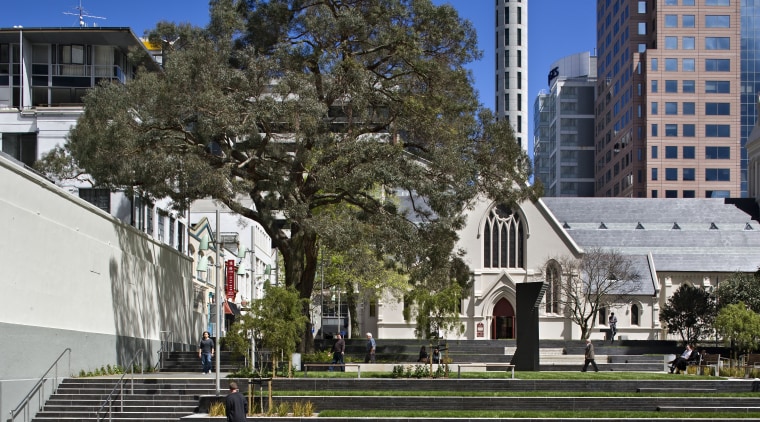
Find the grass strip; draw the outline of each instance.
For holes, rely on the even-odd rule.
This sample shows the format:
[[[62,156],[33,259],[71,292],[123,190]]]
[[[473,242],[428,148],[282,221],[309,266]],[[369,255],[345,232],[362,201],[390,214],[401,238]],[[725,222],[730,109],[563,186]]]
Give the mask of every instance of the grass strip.
[[[609,397],[613,398],[622,397],[626,398],[639,397],[746,397],[757,398],[760,394],[756,392],[646,392],[639,393],[633,392],[618,392],[590,391],[586,392],[572,391],[443,391],[422,391],[418,390],[402,391],[397,390],[389,391],[383,391],[373,390],[369,391],[351,390],[308,390],[281,391],[273,390],[273,396],[284,396],[305,397],[312,396],[317,397],[321,396],[328,397],[336,396],[359,397],[481,397],[598,397],[602,398]]]
[[[610,418],[633,419],[640,418],[677,419],[707,418],[734,419],[760,418],[760,412],[721,412],[717,413],[707,412],[667,412],[623,411],[493,411],[426,411],[352,410],[326,410],[319,413],[319,417],[339,417],[354,418],[381,417],[386,418],[397,417],[412,418],[417,417],[436,418],[563,418],[591,419],[596,418]]]

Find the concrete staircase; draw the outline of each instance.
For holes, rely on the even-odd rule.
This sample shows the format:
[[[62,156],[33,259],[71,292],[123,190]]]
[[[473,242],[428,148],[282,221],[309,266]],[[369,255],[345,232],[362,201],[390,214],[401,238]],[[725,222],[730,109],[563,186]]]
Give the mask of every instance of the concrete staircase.
[[[170,351],[166,352],[161,352],[161,365],[160,372],[171,373],[201,373],[201,362],[196,351]],[[235,357],[231,352],[223,351],[220,354],[220,365],[222,373],[229,372],[235,372],[246,364],[245,357]],[[212,365],[215,365],[215,359],[212,359]]]
[[[213,375],[200,376],[196,378],[135,378],[133,390],[135,394],[131,394],[129,381],[124,385],[123,406],[119,396],[113,403],[111,420],[122,422],[145,421],[176,421],[185,416],[193,414],[199,404],[199,395],[215,395],[215,380]],[[98,411],[116,384],[118,378],[93,378],[65,379],[55,392],[31,421],[96,421]],[[223,394],[227,392],[228,380],[223,380]],[[108,419],[105,413],[101,413],[101,418]]]

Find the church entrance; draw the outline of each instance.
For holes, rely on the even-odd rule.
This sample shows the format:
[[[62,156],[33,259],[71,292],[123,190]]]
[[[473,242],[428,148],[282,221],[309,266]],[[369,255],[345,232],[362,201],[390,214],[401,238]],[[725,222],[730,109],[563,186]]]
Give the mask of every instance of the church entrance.
[[[512,306],[504,297],[498,301],[494,307],[493,314],[491,332],[491,339],[510,339],[514,338],[514,326],[515,314]]]

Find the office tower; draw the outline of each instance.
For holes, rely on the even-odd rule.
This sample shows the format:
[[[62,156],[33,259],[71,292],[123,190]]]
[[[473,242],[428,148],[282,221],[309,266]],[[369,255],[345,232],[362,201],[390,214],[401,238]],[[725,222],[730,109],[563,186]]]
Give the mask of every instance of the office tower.
[[[495,113],[499,119],[508,119],[514,131],[516,139],[523,149],[527,151],[528,137],[528,101],[527,92],[528,84],[527,80],[528,72],[528,31],[527,0],[496,0],[496,33],[495,84],[496,88]]]
[[[568,56],[554,62],[547,71],[547,83],[551,89],[539,93],[534,106],[534,150],[535,176],[544,186],[544,196],[572,196],[593,197],[595,193],[594,188],[594,109],[596,78],[596,58],[587,51]]]
[[[742,144],[754,123],[755,115],[748,117],[747,129],[743,129],[742,116],[749,112],[742,110],[743,91],[751,89],[753,104],[755,87],[742,86],[742,40],[739,34],[744,32],[740,0],[597,0],[597,10],[598,94],[596,108],[596,195],[663,198],[739,197],[746,193],[746,161]]]

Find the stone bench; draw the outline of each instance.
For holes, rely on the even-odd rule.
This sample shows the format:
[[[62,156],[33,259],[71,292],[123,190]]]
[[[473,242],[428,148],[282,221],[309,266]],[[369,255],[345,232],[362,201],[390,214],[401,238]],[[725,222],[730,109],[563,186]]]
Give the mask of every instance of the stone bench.
[[[653,387],[642,387],[636,389],[636,393],[705,393],[710,392],[710,393],[718,391],[714,388],[699,388],[679,387],[675,388]]]
[[[505,372],[511,370],[511,378],[514,379],[515,365],[511,364],[503,363],[463,363],[459,364],[455,364],[457,367],[457,378],[461,378],[461,372],[462,368],[480,369],[480,371],[471,371],[474,372],[484,372],[489,370],[489,368],[505,368]]]

